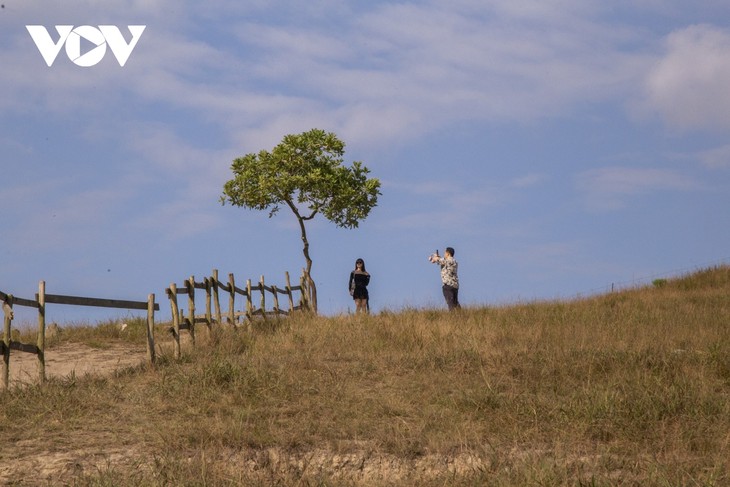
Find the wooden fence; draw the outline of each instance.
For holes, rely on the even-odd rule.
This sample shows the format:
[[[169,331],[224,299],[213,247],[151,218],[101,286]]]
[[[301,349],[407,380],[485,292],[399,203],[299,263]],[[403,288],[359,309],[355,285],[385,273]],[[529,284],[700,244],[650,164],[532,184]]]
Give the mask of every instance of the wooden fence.
[[[225,315],[225,323],[236,328],[245,320],[252,321],[259,318],[265,320],[272,316],[286,316],[297,310],[310,310],[308,281],[304,270],[299,285],[292,286],[287,271],[285,287],[266,286],[263,275],[255,286],[247,279],[245,289],[237,288],[233,274],[229,274],[227,283],[218,281],[218,271],[214,269],[212,275],[198,283],[192,276],[180,286],[173,283],[166,291],[170,301],[172,313],[172,325],[171,330],[174,340],[174,352],[176,360],[180,358],[180,330],[187,330],[194,344],[196,323],[204,323],[210,331],[214,324],[223,324],[224,318],[220,303],[220,292],[228,293],[228,310]],[[159,304],[155,302],[155,294],[149,294],[147,302],[46,294],[45,281],[39,283],[39,291],[34,300],[20,298],[0,291],[4,320],[4,333],[0,348],[3,359],[2,388],[9,387],[10,351],[14,350],[35,354],[38,359],[39,380],[41,384],[46,381],[45,360],[46,304],[55,304],[143,310],[147,310],[147,359],[151,366],[156,362],[154,329],[155,311],[159,311]],[[15,305],[38,309],[38,336],[36,345],[12,340],[11,329]],[[205,290],[205,314],[196,315],[195,289]],[[188,295],[188,316],[184,316],[178,305],[178,295]],[[245,310],[235,311],[235,295],[246,297]],[[266,309],[266,292],[272,295],[273,305],[270,310]],[[286,309],[281,308],[279,300],[280,296],[288,300]],[[256,292],[260,293],[257,308],[253,298]],[[294,294],[299,291],[299,300],[295,305]]]
[[[244,289],[238,287],[233,274],[229,274],[227,283],[221,282],[218,277],[218,270],[214,269],[211,276],[197,282],[193,275],[180,286],[173,283],[166,290],[171,305],[172,325],[170,329],[174,340],[174,357],[180,359],[180,330],[187,330],[193,344],[195,343],[195,324],[205,324],[210,331],[214,324],[225,324],[234,328],[240,326],[245,320],[249,323],[258,318],[265,320],[272,316],[286,316],[297,310],[310,310],[308,283],[304,269],[298,285],[291,286],[289,272],[285,273],[286,283],[284,287],[273,285],[269,286],[265,284],[264,276],[261,276],[259,283],[254,286],[249,278]],[[196,289],[205,290],[205,314],[196,314]],[[187,316],[181,311],[177,297],[181,295],[188,295],[188,309]],[[228,311],[224,314],[221,309],[220,298],[221,291],[228,294]],[[235,303],[236,295],[246,298],[245,310],[236,311]],[[270,310],[266,309],[266,292],[271,294],[273,305]],[[286,310],[280,306],[279,296],[287,299]],[[298,290],[300,298],[295,306],[294,294]],[[254,298],[256,292],[260,293],[257,308]]]
[[[150,364],[154,364],[155,360],[154,335],[154,312],[159,310],[159,304],[155,304],[155,294],[149,294],[147,302],[82,297],[46,294],[45,289],[45,282],[41,281],[39,285],[39,291],[34,300],[21,298],[0,292],[4,316],[4,331],[3,338],[0,348],[3,358],[2,386],[6,389],[9,385],[10,357],[10,350],[16,350],[37,355],[38,361],[39,379],[40,383],[45,382],[45,328],[46,304],[54,304],[147,310],[147,356]],[[11,340],[11,327],[14,316],[13,308],[15,305],[34,308],[38,309],[38,335],[36,344],[29,344]]]

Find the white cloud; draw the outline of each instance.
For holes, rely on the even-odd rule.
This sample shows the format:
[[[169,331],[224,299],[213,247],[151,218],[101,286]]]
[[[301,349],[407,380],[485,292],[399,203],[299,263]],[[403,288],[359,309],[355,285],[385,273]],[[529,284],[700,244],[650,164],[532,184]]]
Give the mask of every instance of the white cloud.
[[[544,174],[536,173],[530,173],[526,175],[516,178],[510,181],[510,186],[517,189],[528,188],[536,186],[545,181],[546,177]]]
[[[415,195],[437,195],[452,194],[459,191],[459,186],[452,182],[446,182],[434,180],[426,180],[418,182],[390,181],[385,180],[381,182],[383,187],[395,192],[404,192]]]
[[[441,4],[376,4],[361,15],[339,18],[341,29],[321,30],[317,23],[244,23],[231,28],[240,43],[215,54],[216,80],[202,85],[195,80],[166,69],[149,77],[159,88],[149,92],[172,102],[194,105],[212,119],[217,119],[239,140],[244,129],[277,140],[285,133],[310,128],[302,120],[340,132],[350,143],[390,143],[418,137],[459,120],[530,120],[535,118],[559,116],[576,103],[613,97],[624,93],[639,76],[647,56],[623,49],[623,43],[638,38],[630,29],[605,25],[593,16],[593,9],[561,1],[560,14],[530,13],[541,4],[533,2],[518,11],[486,5],[467,5],[463,3],[446,7]],[[283,91],[290,94],[285,97],[271,95]]]
[[[411,229],[415,230],[420,229],[433,228],[437,226],[442,229],[444,226],[451,227],[462,227],[465,222],[462,214],[454,214],[447,211],[421,212],[412,213],[397,215],[393,218],[389,219],[387,226],[393,228]]]
[[[676,171],[665,169],[618,167],[606,167],[581,173],[576,178],[576,185],[579,191],[585,194],[590,208],[605,210],[622,209],[627,203],[628,197],[640,195],[658,191],[686,191],[698,189],[701,185],[686,176]]]
[[[133,219],[130,223],[131,228],[147,233],[153,231],[158,236],[156,240],[168,245],[172,242],[210,232],[219,228],[224,220],[220,213],[202,210],[197,200],[178,199],[152,207],[148,212]]]
[[[721,169],[730,168],[730,144],[703,152],[699,154],[700,160],[704,166],[713,169]]]
[[[651,107],[658,112],[669,125],[682,129],[695,129],[726,130],[730,129],[730,97],[727,90],[730,85],[730,30],[708,25],[695,25],[674,32],[666,39],[666,55],[653,67],[646,80],[647,101]]]
[[[641,37],[629,28],[606,24],[600,19],[601,9],[596,2],[556,1],[421,3],[376,3],[354,16],[343,2],[328,0],[303,8],[287,2],[235,8],[224,0],[208,6],[169,2],[136,3],[124,18],[147,19],[148,27],[123,71],[111,67],[80,71],[75,65],[59,66],[51,80],[37,52],[23,51],[22,56],[32,56],[39,69],[23,69],[21,80],[4,74],[9,85],[0,106],[21,99],[42,101],[33,103],[36,109],[64,111],[93,110],[101,105],[109,108],[110,96],[119,96],[118,104],[131,92],[174,109],[185,109],[221,127],[233,143],[265,147],[280,140],[282,135],[318,126],[339,132],[349,144],[396,143],[416,138],[462,120],[522,121],[563,115],[577,103],[621,97],[639,77],[647,56],[638,51],[626,51],[623,44]],[[87,9],[104,9],[108,16],[121,15],[125,2],[102,4],[91,0],[76,6],[71,18]],[[203,37],[207,19],[224,8],[231,17],[216,17],[216,32]],[[284,7],[297,9],[302,19],[275,20]],[[19,53],[1,62],[5,65],[29,64]],[[323,19],[338,22],[339,29],[322,29]],[[161,14],[166,8],[172,13],[168,18]]]
[[[11,178],[3,179],[0,188],[0,206],[7,207],[23,208],[34,204],[38,204],[39,199],[43,202],[43,198],[38,195],[45,195],[51,192],[59,189],[62,185],[62,181],[36,181],[31,184],[19,184]]]
[[[139,157],[154,164],[164,172],[168,178],[180,181],[195,181],[196,185],[208,185],[210,180],[219,180],[232,161],[225,158],[225,154],[215,151],[208,150],[192,144],[167,126],[159,123],[144,123],[134,125],[128,128],[129,147],[137,153]]]
[[[491,210],[504,206],[515,198],[514,190],[525,188],[511,184],[499,184],[474,180],[461,183],[438,180],[424,180],[419,182],[405,182],[383,181],[383,192],[389,194],[394,194],[399,200],[392,209],[386,225],[399,228],[427,228],[430,222],[437,222],[440,227],[458,231],[462,233],[481,227]]]
[[[327,89],[339,94],[344,89],[359,99],[375,96],[382,103],[397,99],[417,115],[421,123],[402,128],[419,134],[456,119],[521,120],[557,115],[574,103],[589,99],[603,99],[625,89],[623,85],[637,77],[642,55],[624,53],[618,46],[628,35],[621,29],[610,29],[597,22],[566,15],[554,24],[544,18],[542,23],[508,11],[493,10],[487,5],[476,15],[469,9],[461,10],[452,6],[400,4],[383,6],[364,16],[357,24],[359,34],[354,40],[359,55],[372,70],[352,72],[344,66],[334,70]]]

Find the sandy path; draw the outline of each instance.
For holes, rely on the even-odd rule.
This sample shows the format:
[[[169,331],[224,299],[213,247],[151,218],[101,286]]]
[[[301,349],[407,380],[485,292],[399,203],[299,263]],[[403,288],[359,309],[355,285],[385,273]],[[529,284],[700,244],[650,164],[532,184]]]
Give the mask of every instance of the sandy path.
[[[73,374],[80,376],[88,374],[107,375],[119,369],[138,365],[146,360],[146,353],[145,348],[128,344],[112,344],[103,348],[93,348],[83,344],[74,343],[60,345],[46,350],[46,377],[67,377]],[[10,360],[10,387],[19,383],[36,383],[38,379],[38,361],[36,355],[28,353],[12,350]]]

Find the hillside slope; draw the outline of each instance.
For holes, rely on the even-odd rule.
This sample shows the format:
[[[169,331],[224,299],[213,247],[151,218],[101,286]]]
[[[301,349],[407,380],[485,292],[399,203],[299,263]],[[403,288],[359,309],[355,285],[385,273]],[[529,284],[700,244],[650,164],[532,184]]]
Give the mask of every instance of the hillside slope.
[[[479,485],[730,485],[730,267],[717,267],[642,288],[571,301],[521,303],[505,307],[466,309],[457,314],[433,310],[410,310],[367,317],[318,318],[302,316],[277,322],[255,323],[252,331],[215,330],[211,337],[200,331],[196,348],[189,347],[179,363],[164,354],[157,369],[127,368],[110,377],[59,378],[42,387],[30,386],[0,393],[0,480],[8,484],[139,485]]]

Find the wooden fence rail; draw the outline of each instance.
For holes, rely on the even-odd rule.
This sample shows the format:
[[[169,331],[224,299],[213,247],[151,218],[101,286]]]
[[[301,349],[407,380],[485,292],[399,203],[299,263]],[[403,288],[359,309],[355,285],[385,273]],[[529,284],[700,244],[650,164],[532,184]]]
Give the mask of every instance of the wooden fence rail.
[[[227,283],[220,282],[218,270],[214,268],[211,276],[197,282],[193,275],[179,286],[173,282],[166,290],[171,305],[172,325],[170,329],[174,340],[174,357],[180,359],[180,332],[185,329],[189,334],[192,344],[195,345],[195,324],[205,324],[208,330],[215,324],[237,327],[245,320],[250,322],[259,317],[265,320],[270,316],[286,316],[297,310],[310,310],[306,274],[304,269],[298,286],[291,286],[289,272],[285,273],[286,283],[285,287],[267,286],[262,275],[258,284],[252,285],[251,280],[247,279],[245,289],[237,287],[234,275],[229,273]],[[196,289],[203,290],[205,294],[205,314],[196,314]],[[225,317],[221,309],[220,298],[221,291],[228,294],[228,308]],[[180,295],[187,295],[188,307],[187,317],[181,310],[178,299]],[[246,299],[245,310],[236,311],[235,304],[236,294]],[[279,295],[288,297],[288,309],[281,309],[279,302]],[[266,292],[273,296],[273,305],[270,311],[266,309]],[[254,301],[254,292],[260,292],[258,309]],[[300,294],[298,304],[294,304],[294,294],[297,290]]]
[[[159,310],[159,304],[155,303],[155,295],[150,293],[146,302],[58,295],[45,293],[45,282],[41,281],[39,285],[39,291],[34,300],[20,298],[0,291],[0,300],[3,304],[4,324],[4,331],[3,338],[0,348],[3,358],[2,387],[7,389],[9,385],[10,357],[10,350],[16,350],[37,355],[38,359],[39,380],[42,384],[46,380],[45,367],[45,326],[46,304],[54,304],[147,310],[147,356],[150,364],[154,364],[155,360],[154,335],[154,312]],[[38,335],[36,344],[27,344],[12,340],[11,335],[11,328],[14,315],[13,309],[15,305],[34,308],[38,309]]]

